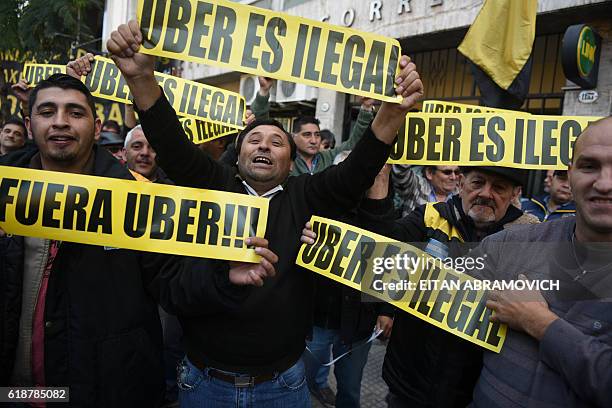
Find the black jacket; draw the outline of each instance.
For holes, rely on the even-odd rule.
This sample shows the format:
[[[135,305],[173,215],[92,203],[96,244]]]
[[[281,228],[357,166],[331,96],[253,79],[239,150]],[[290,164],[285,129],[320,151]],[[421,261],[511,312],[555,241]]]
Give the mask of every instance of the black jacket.
[[[179,288],[183,285],[189,285],[193,294],[189,301],[196,302],[205,310],[234,306],[233,299],[224,292],[224,287],[231,289],[226,273],[202,273],[186,282],[193,263],[198,263],[201,270],[203,260],[176,257],[130,250],[63,242],[53,265],[49,280],[45,308],[45,373],[47,386],[70,386],[70,407],[156,407],[163,401],[164,387],[161,328],[155,297],[159,297],[168,303],[181,295]],[[8,386],[14,365],[22,297],[22,283],[24,252],[24,237],[8,236],[0,239],[0,386]],[[130,173],[107,152],[94,146],[95,152],[93,175],[126,179],[132,179]],[[29,167],[34,151],[2,158],[0,165]],[[167,282],[174,282],[173,290],[168,287]],[[32,384],[14,384],[27,386]]]
[[[176,311],[183,327],[187,355],[194,363],[231,371],[257,375],[287,369],[299,359],[305,348],[305,338],[311,332],[312,320],[313,273],[296,266],[295,261],[300,245],[301,230],[312,214],[330,217],[338,216],[355,207],[387,159],[391,147],[377,140],[370,129],[361,142],[343,163],[314,176],[289,177],[283,185],[283,190],[270,200],[266,235],[270,247],[279,257],[274,278],[267,279],[263,287],[253,289],[251,295],[235,312],[193,317],[193,312],[186,308]],[[158,163],[177,185],[228,191],[245,194],[246,190],[234,168],[217,163],[188,140],[172,108],[163,95],[147,112],[138,112],[149,142],[157,152]]]
[[[396,309],[387,303],[372,297],[365,295],[359,291],[320,275],[315,275],[314,325],[322,328],[338,330],[342,342],[349,345],[365,339],[371,335],[378,316],[382,315],[393,318]],[[358,209],[341,218],[340,221],[359,227],[363,227],[361,220],[361,213],[384,211],[392,204],[386,200],[374,200],[364,199]]]
[[[471,400],[474,387],[482,368],[482,349],[475,345],[407,313],[400,311],[395,314],[393,330],[388,346],[383,366],[383,378],[391,391],[405,401],[407,407],[466,407]],[[427,244],[431,239],[448,246],[448,257],[454,258],[465,255],[471,248],[476,246],[479,238],[472,220],[464,214],[459,195],[446,202],[427,204],[419,207],[402,219],[394,221],[390,218],[382,219],[371,214],[369,228],[396,240],[414,244],[427,251]],[[491,226],[485,233],[489,235],[502,230],[504,226],[515,221],[523,215],[521,211],[511,205],[501,221]]]

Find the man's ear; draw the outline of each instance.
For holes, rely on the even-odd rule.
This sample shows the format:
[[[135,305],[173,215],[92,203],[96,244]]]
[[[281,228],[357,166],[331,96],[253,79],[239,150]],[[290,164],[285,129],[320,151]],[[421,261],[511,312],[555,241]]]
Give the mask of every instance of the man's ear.
[[[517,186],[513,187],[512,197],[512,201],[515,201],[521,195],[522,191],[522,186]]]
[[[34,139],[31,129],[31,125],[30,116],[26,116],[24,122],[26,127],[28,140],[29,139],[32,140]]]
[[[99,142],[102,125],[100,118],[95,118],[94,125],[94,140],[97,144],[98,140]]]
[[[462,189],[463,190],[465,182],[466,182],[466,177],[463,173],[460,178],[458,186],[459,186],[458,191],[458,193],[461,193]]]
[[[432,168],[428,167],[424,169],[424,173],[425,177],[428,181],[431,181],[433,177],[433,173]]]

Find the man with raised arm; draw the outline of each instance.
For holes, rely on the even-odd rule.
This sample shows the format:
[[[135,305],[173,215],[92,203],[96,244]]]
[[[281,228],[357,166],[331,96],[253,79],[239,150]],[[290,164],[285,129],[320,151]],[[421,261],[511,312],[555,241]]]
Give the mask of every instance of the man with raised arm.
[[[162,366],[161,329],[156,301],[178,308],[189,302],[190,309],[198,309],[200,314],[234,308],[249,295],[249,289],[233,285],[263,285],[263,279],[274,274],[275,255],[269,250],[265,239],[252,237],[250,242],[263,257],[260,264],[235,264],[231,267],[211,260],[169,256],[125,249],[6,234],[0,228],[0,386],[41,387],[68,387],[71,406],[101,407],[155,407],[161,403],[164,389]],[[0,157],[0,165],[76,174],[133,180],[132,174],[108,153],[94,143],[101,130],[101,120],[97,118],[92,95],[81,81],[65,74],[55,74],[38,84],[31,92],[26,126],[37,147]],[[180,290],[189,287],[190,297],[185,299]]]
[[[289,177],[291,159],[296,157],[294,141],[277,121],[257,120],[243,130],[237,139],[238,169],[233,169],[216,163],[187,140],[174,111],[163,94],[153,75],[154,58],[137,52],[143,39],[137,21],[131,21],[112,33],[107,47],[130,88],[144,129],[152,146],[158,153],[159,164],[178,185],[224,190],[270,198],[267,234],[271,249],[278,254],[277,276],[252,293],[243,305],[235,311],[202,317],[197,309],[190,312],[190,316],[179,314],[184,328],[187,357],[179,370],[180,398],[181,406],[229,406],[239,401],[252,401],[256,407],[283,406],[310,407],[308,392],[305,386],[304,369],[300,359],[305,347],[305,339],[311,329],[313,274],[295,266],[295,259],[299,249],[301,228],[312,214],[332,217],[355,207],[387,160],[393,142],[406,114],[422,94],[422,84],[414,64],[405,56],[400,61],[401,71],[396,80],[396,93],[404,98],[400,104],[385,103],[362,139],[343,163],[313,176]]]

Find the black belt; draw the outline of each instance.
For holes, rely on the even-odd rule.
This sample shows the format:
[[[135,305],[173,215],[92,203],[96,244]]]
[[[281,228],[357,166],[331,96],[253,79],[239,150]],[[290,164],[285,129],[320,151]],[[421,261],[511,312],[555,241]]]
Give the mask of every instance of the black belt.
[[[240,388],[245,387],[252,387],[258,384],[265,382],[270,381],[276,378],[276,374],[266,374],[257,376],[239,375],[228,374],[211,368],[209,368],[208,374],[212,377],[232,384],[235,386]]]

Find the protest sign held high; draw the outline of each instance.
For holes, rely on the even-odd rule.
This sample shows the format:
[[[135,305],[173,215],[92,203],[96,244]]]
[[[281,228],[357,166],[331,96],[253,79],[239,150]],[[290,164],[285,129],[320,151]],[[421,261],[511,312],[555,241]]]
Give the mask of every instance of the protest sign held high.
[[[390,303],[398,308],[466,340],[492,351],[499,352],[503,346],[507,327],[490,321],[491,311],[486,308],[486,292],[479,288],[479,281],[465,274],[459,273],[447,267],[436,259],[415,247],[344,223],[315,216],[310,220],[317,237],[315,244],[302,246],[296,260],[296,264],[366,294]],[[387,264],[395,257],[404,255],[414,261],[412,270]],[[443,282],[439,285],[431,285],[430,282]]]
[[[34,86],[43,80],[54,74],[59,73],[66,73],[66,69],[65,65],[57,64],[48,64],[26,63],[24,66],[22,76],[28,83],[30,86]]]
[[[432,100],[423,101],[422,112],[425,113],[504,113],[502,112],[511,113],[517,113],[514,111],[484,106],[465,104],[444,101]]]
[[[247,248],[246,239],[251,236],[264,236],[268,209],[268,200],[240,194],[72,174],[0,166],[0,227],[8,233],[96,245],[190,256],[251,262],[259,262],[259,258],[252,249]]]
[[[243,121],[245,116],[246,106],[245,100],[240,94],[193,81],[187,80],[167,74],[155,72],[155,76],[174,109],[182,116],[227,126],[237,129],[244,128]],[[82,79],[94,97],[127,104],[131,104],[131,97],[128,87],[119,70],[111,59],[95,56],[91,73]],[[24,69],[24,77],[32,87],[54,73],[65,73],[66,69],[64,65],[42,64],[36,64],[26,63]]]
[[[548,116],[532,115],[516,112],[503,111],[495,113],[465,114],[461,113],[411,113],[407,115],[404,133],[397,141],[390,156],[389,162],[428,165],[460,165],[499,166],[528,169],[567,169],[576,137],[591,123],[599,119],[594,117]]]
[[[193,0],[169,1],[140,0],[138,6],[138,18],[144,39],[140,52],[177,59],[224,67],[247,73],[315,86],[392,102],[401,102],[394,94],[394,80],[398,66],[400,45],[397,40],[286,14],[235,3],[226,0],[210,1]]]

